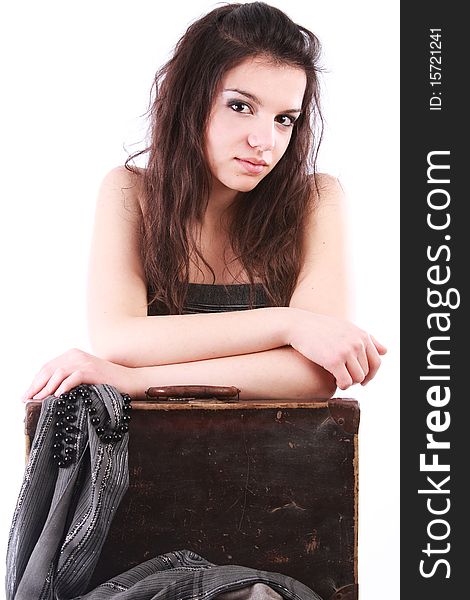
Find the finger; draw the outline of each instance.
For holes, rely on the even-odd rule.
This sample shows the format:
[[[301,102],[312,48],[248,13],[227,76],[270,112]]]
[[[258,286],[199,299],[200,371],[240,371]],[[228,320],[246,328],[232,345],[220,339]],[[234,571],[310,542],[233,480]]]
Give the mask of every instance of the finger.
[[[365,378],[365,374],[357,358],[352,358],[347,360],[346,367],[352,380],[352,383],[361,383]],[[369,371],[369,368],[366,369]]]
[[[23,400],[30,399],[43,389],[49,380],[53,372],[52,370],[47,369],[43,367],[34,378],[30,386],[23,396]]]
[[[23,396],[23,401],[29,400],[42,391],[51,378],[55,371],[60,367],[71,372],[71,365],[77,364],[77,362],[85,353],[75,348],[74,348],[67,351],[59,356],[44,364],[43,366],[34,378],[30,386]]]
[[[84,381],[83,372],[78,370],[71,373],[68,377],[63,380],[57,389],[55,393],[56,396],[60,396],[60,395],[69,391],[73,388],[81,384],[86,383],[90,383]]]
[[[380,367],[381,361],[379,353],[375,344],[371,343],[367,348],[367,354],[369,366],[369,371],[367,375],[363,381],[362,380],[362,385],[367,384],[375,375]]]
[[[55,371],[49,379],[45,386],[37,393],[33,397],[34,400],[42,400],[46,397],[53,394],[64,380],[69,375],[68,372],[61,368],[55,370]]]
[[[367,346],[363,345],[362,346],[358,353],[357,354],[356,358],[363,372],[364,378],[368,375],[370,367],[369,368],[369,363],[366,352],[366,347]]]
[[[387,353],[387,348],[377,340],[371,335],[371,339],[377,350],[380,355],[383,355]]]
[[[337,387],[341,389],[341,390],[345,390],[352,385],[353,382],[350,374],[344,363],[333,371],[331,372],[335,376]]]

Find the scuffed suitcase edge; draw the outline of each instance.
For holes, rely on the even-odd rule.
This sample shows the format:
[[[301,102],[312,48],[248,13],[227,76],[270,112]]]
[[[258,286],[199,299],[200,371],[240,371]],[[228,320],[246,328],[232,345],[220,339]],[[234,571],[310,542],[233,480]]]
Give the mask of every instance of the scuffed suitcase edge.
[[[343,587],[335,591],[334,594],[327,600],[358,600],[358,583],[354,584],[351,584]]]
[[[360,413],[359,404],[357,400],[350,398],[333,398],[328,401],[328,406],[331,416],[339,427],[340,427],[346,432],[352,434],[357,434],[359,429]]]

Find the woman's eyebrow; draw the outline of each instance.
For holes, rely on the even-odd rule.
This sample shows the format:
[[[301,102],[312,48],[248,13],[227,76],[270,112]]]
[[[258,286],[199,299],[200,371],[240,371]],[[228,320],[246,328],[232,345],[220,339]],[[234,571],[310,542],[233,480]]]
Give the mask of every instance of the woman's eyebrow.
[[[222,91],[227,92],[235,92],[248,98],[260,106],[263,106],[263,104],[258,97],[251,93],[247,91],[241,90],[237,88],[227,88]],[[297,109],[289,109],[281,111],[282,114],[289,113],[301,113],[301,109],[299,108]]]

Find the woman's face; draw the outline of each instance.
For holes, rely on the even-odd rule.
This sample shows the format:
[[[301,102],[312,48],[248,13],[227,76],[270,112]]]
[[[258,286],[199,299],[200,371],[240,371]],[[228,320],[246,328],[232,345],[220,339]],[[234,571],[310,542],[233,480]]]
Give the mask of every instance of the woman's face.
[[[206,136],[206,153],[215,186],[239,192],[246,192],[251,190],[272,171],[287,149],[292,133],[295,121],[299,116],[306,85],[306,76],[304,70],[285,65],[274,65],[265,59],[259,57],[247,60],[226,73],[210,114]]]

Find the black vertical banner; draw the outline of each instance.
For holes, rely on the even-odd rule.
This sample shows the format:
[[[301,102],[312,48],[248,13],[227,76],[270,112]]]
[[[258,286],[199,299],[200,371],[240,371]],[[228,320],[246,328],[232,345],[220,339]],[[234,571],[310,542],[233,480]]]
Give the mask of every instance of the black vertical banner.
[[[401,599],[425,598],[429,600],[468,596],[469,501],[466,482],[470,480],[470,427],[468,406],[470,402],[470,315],[468,311],[468,282],[470,271],[470,193],[465,178],[470,176],[469,102],[466,93],[469,67],[468,23],[460,3],[429,1],[421,4],[401,2],[401,354]]]

